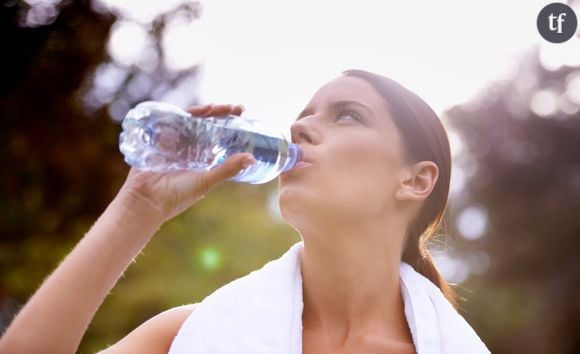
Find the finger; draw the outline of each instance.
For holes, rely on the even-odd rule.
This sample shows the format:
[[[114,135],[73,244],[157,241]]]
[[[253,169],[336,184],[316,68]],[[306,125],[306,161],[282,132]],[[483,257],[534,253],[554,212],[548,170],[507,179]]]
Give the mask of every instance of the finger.
[[[239,105],[235,106],[232,112],[232,114],[240,116],[238,115],[240,115],[245,111],[245,107],[242,105]]]
[[[204,105],[198,106],[194,106],[187,109],[187,113],[188,112],[194,116],[201,117],[209,116],[207,115],[211,112],[213,105],[211,104],[206,104]]]
[[[211,189],[220,184],[236,176],[239,172],[257,162],[251,154],[247,153],[239,153],[241,154],[236,154],[227,159],[223,164],[209,171],[207,175],[207,185],[209,189]]]
[[[213,106],[210,112],[211,115],[217,117],[231,115],[234,110],[234,106],[230,104],[226,105],[217,105]]]
[[[217,117],[222,117],[230,115],[241,115],[245,109],[243,105],[237,105],[235,106],[231,104],[218,105],[210,104],[205,105],[190,107],[187,111],[193,115],[199,117],[208,117],[212,116]]]

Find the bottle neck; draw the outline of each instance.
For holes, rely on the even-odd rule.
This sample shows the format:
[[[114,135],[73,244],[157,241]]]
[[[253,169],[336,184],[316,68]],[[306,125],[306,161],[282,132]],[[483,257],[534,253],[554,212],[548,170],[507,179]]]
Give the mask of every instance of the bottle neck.
[[[289,143],[288,150],[288,158],[281,172],[283,172],[291,169],[301,160],[302,156],[302,151],[300,147],[296,144],[292,143]]]

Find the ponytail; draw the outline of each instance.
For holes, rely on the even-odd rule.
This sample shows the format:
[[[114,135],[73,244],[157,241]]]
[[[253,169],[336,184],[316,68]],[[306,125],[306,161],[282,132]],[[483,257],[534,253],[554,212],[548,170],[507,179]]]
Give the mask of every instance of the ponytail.
[[[428,247],[430,239],[434,237],[439,226],[441,217],[431,224],[423,234],[419,233],[416,228],[412,228],[407,240],[402,256],[402,260],[412,266],[418,272],[427,278],[439,288],[447,300],[452,304],[454,308],[458,309],[457,295],[452,287],[443,277],[439,272],[436,267]]]

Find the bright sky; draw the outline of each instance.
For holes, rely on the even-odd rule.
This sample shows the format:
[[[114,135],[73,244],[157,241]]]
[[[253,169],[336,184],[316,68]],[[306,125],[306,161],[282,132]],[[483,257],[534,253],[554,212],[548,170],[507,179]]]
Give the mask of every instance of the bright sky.
[[[182,68],[199,63],[203,63],[203,75],[199,93],[204,102],[245,104],[248,116],[288,125],[306,104],[316,89],[348,68],[359,68],[377,72],[395,79],[422,97],[439,113],[453,105],[467,100],[487,83],[502,78],[509,78],[520,55],[536,43],[545,47],[545,58],[556,67],[564,60],[579,62],[580,41],[571,41],[567,44],[550,45],[539,36],[536,29],[536,16],[549,1],[544,0],[428,1],[402,1],[398,2],[370,0],[340,1],[202,0],[203,11],[201,19],[190,24],[178,21],[171,26],[163,43],[168,53],[168,63],[175,68]],[[135,23],[126,22],[125,40],[121,39],[113,51],[118,57],[140,45],[135,24],[148,22],[158,13],[184,1],[102,0],[124,13]]]

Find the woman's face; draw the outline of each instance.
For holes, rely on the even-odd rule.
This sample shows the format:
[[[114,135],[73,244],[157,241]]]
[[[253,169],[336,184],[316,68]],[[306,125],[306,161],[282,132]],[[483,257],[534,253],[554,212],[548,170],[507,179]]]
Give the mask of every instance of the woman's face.
[[[292,127],[292,140],[303,148],[303,160],[296,168],[281,175],[279,181],[279,200],[283,218],[299,230],[314,218],[338,225],[375,217],[382,218],[393,210],[395,202],[394,195],[400,181],[400,172],[406,165],[400,135],[389,114],[385,100],[365,81],[357,77],[343,76],[328,83],[318,90]]]

